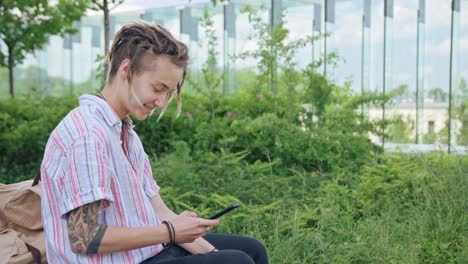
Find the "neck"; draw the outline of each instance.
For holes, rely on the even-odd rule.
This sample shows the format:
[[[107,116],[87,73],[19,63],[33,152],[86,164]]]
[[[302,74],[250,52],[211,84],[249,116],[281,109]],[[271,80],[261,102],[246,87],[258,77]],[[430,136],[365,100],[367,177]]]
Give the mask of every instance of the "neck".
[[[118,91],[118,87],[114,87],[110,84],[107,84],[104,88],[101,93],[105,100],[119,117],[120,120],[124,120],[127,116],[128,115],[128,111],[125,106],[123,102],[122,98],[119,97],[120,92]]]

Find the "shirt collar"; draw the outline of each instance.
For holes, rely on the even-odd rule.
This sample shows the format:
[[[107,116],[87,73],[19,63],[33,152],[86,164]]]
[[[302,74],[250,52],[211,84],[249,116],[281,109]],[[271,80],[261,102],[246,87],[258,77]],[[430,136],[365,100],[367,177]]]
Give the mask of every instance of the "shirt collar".
[[[94,95],[85,94],[79,97],[79,105],[82,106],[87,105],[96,107],[103,117],[107,125],[111,127],[122,124],[126,125],[129,129],[133,129],[134,126],[132,121],[127,115],[122,121],[117,114],[107,102],[99,97]]]

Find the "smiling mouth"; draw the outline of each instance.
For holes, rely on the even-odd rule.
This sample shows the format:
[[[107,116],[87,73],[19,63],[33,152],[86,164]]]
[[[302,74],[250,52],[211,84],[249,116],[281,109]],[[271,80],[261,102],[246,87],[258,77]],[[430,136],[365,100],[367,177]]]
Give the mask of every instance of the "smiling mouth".
[[[152,111],[156,108],[153,108],[147,105],[144,105],[144,106],[148,111]]]

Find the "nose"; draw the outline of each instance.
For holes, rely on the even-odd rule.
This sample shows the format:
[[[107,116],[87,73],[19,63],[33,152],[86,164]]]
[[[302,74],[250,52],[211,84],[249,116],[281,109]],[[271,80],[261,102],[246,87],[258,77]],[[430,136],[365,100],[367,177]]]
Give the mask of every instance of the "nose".
[[[156,107],[160,108],[164,107],[165,103],[165,99],[161,97],[159,97],[155,99],[154,103]]]

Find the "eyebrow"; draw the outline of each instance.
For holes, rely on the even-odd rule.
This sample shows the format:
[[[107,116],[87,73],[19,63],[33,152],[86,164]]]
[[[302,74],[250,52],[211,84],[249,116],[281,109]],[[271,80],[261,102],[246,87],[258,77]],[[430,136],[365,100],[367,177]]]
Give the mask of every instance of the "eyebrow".
[[[170,90],[171,90],[168,85],[160,81],[156,81],[155,83],[152,83],[158,85],[159,84],[163,86],[164,86],[165,89]]]

